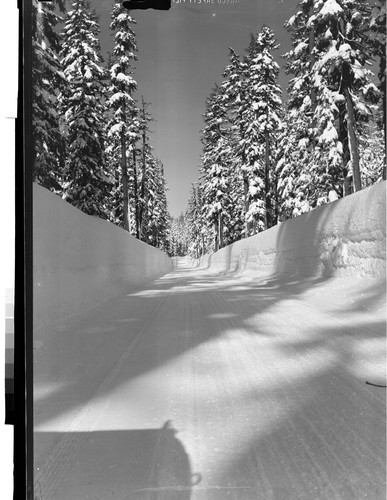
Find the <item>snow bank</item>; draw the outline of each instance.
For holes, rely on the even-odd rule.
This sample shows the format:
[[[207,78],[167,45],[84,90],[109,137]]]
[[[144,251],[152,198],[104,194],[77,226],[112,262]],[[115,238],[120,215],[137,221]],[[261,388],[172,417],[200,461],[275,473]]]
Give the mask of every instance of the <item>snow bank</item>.
[[[33,240],[34,330],[59,326],[77,317],[116,295],[126,288],[138,286],[172,270],[172,261],[166,254],[136,239],[125,231],[106,221],[83,213],[41,186],[34,184],[33,191]]]
[[[360,192],[318,208],[310,212],[272,228],[259,234],[232,244],[211,255],[206,255],[196,262],[196,265],[218,271],[252,270],[264,273],[291,273],[309,276],[313,275],[343,277],[355,277],[384,278],[386,271],[385,265],[386,249],[386,181],[363,190]]]

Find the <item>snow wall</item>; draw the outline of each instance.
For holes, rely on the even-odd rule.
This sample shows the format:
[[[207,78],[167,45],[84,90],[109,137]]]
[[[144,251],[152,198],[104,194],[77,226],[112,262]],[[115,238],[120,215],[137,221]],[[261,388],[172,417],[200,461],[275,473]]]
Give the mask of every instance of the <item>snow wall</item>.
[[[82,315],[126,289],[139,286],[172,270],[172,261],[165,253],[138,240],[122,229],[103,219],[85,214],[45,188],[34,183],[33,190],[33,297],[34,329],[57,327]]]
[[[386,278],[386,182],[382,182],[359,192],[321,207],[253,236],[234,243],[213,254],[209,254],[195,261],[195,265],[219,272],[252,270],[265,274],[286,273],[309,276],[361,277],[376,278]]]

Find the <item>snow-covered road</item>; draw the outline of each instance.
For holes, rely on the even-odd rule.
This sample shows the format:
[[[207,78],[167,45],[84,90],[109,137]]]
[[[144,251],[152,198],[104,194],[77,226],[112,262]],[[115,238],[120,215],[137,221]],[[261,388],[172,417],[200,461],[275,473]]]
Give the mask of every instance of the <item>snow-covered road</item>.
[[[35,495],[37,500],[244,500],[330,500],[385,499],[385,389],[368,383],[385,385],[385,344],[384,285],[372,280],[308,278],[286,276],[218,275],[185,266],[185,260],[180,260],[180,266],[170,273],[139,290],[133,290],[104,306],[74,327],[53,333],[51,340],[42,342],[36,337],[34,384]]]

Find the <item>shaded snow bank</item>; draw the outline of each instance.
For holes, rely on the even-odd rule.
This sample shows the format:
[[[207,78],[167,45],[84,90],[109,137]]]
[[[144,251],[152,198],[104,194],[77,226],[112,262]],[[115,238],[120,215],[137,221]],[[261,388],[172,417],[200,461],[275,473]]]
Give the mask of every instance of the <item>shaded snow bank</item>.
[[[64,323],[76,318],[128,288],[141,285],[172,270],[172,261],[165,253],[138,240],[113,224],[99,218],[85,214],[46,189],[34,183],[33,192],[33,276],[34,330],[51,327],[59,327]]]
[[[234,243],[213,254],[204,256],[194,262],[197,266],[210,268],[215,271],[256,271],[269,274],[276,273],[289,273],[310,276],[385,278],[386,268],[386,181],[316,209],[249,238]]]

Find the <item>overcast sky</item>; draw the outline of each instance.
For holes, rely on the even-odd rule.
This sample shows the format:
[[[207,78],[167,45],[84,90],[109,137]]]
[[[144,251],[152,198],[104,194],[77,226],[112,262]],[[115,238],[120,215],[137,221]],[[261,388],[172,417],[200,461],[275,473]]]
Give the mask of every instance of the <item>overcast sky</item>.
[[[155,155],[163,162],[168,185],[168,204],[171,215],[177,216],[186,209],[191,184],[198,180],[198,168],[201,152],[200,131],[203,127],[202,115],[205,109],[205,101],[215,83],[222,82],[222,73],[228,62],[228,46],[243,55],[249,43],[251,33],[257,33],[265,23],[273,29],[281,46],[277,52],[277,62],[281,64],[280,56],[290,48],[290,37],[282,25],[294,13],[299,0],[242,0],[232,3],[208,2],[196,0],[172,0],[171,11],[131,11],[138,24],[134,28],[136,33],[139,50],[134,78],[138,81],[139,96],[144,95],[145,100],[151,103],[149,109],[155,120],[151,125]],[[91,0],[101,17],[102,45],[104,52],[112,49],[112,36],[109,28],[112,0]]]

